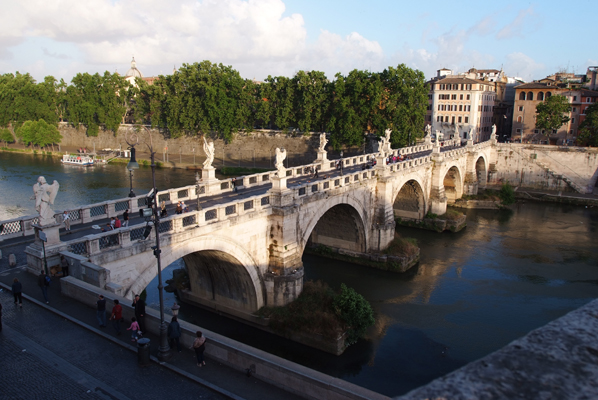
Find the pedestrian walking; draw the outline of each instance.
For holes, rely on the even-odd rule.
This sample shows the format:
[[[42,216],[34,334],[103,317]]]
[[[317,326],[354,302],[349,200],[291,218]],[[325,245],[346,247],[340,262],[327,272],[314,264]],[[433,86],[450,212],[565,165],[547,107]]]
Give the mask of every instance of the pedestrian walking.
[[[70,216],[68,212],[66,211],[64,211],[63,216],[63,221],[65,225],[65,229],[66,231],[70,231]]]
[[[118,217],[118,216],[114,218],[114,228],[117,229],[121,227],[121,222],[119,218]]]
[[[121,335],[121,330],[120,325],[123,320],[122,313],[122,307],[119,303],[119,300],[114,300],[114,306],[112,309],[112,311],[110,319],[112,322],[113,326],[116,331],[117,335]]]
[[[132,317],[131,320],[132,321],[130,327],[126,329],[131,331],[131,341],[132,341],[136,342],[139,338],[139,337],[142,333],[139,327],[139,325],[135,317]]]
[[[112,229],[110,230],[114,230],[115,228],[115,217],[111,217],[110,223],[109,223]]]
[[[97,309],[96,314],[98,321],[100,327],[106,327],[106,300],[105,300],[103,295],[100,294],[97,303]]]
[[[145,302],[141,299],[139,295],[136,295],[133,302],[132,307],[134,307],[136,320],[137,320],[140,327],[141,331],[145,332],[145,325],[144,321],[145,313]]]
[[[173,316],[168,328],[167,334],[171,348],[175,348],[174,347],[175,342],[178,352],[181,352],[180,338],[181,336],[181,329],[176,316]]]
[[[22,285],[19,281],[17,277],[13,279],[12,290],[14,298],[14,303],[16,306],[18,301],[19,306],[22,307]]]
[[[233,192],[237,193],[238,191],[236,178],[232,178],[231,180],[231,184]]]
[[[190,349],[193,348],[196,354],[197,360],[197,366],[201,367],[207,364],[205,364],[205,363],[203,354],[205,350],[205,344],[206,338],[203,336],[201,331],[197,331],[196,333],[196,337]]]
[[[49,276],[48,277],[43,269],[38,277],[38,286],[41,288],[43,296],[46,302],[46,304],[49,304],[48,292],[48,288],[51,280]]]
[[[128,209],[126,209],[123,214],[123,222],[122,226],[124,227],[128,227],[129,225],[129,213]]]
[[[64,255],[61,255],[61,258],[60,263],[62,271],[63,277],[69,276],[68,275],[69,269],[69,265],[70,265],[68,261]]]

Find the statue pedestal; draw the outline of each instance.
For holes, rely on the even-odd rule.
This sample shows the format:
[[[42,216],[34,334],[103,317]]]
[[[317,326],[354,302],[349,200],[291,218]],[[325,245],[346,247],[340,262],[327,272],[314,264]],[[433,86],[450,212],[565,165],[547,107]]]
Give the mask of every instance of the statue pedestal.
[[[54,245],[60,243],[59,229],[61,224],[53,222],[55,223],[44,225],[33,224],[35,232],[35,244],[42,247],[42,241],[39,234],[42,232],[45,234],[47,240],[45,244],[47,246]]]
[[[272,190],[276,192],[279,192],[287,190],[287,178],[286,176],[284,177],[274,177],[271,179],[272,183]]]
[[[213,167],[211,166],[207,168],[202,168],[201,179],[202,182],[207,183],[212,183],[210,182],[215,181],[219,180],[215,177],[215,170],[217,170]]]
[[[330,166],[330,162],[327,158],[327,151],[318,151],[317,156],[316,163],[320,164],[321,168],[320,171],[323,172],[328,171],[332,168]]]

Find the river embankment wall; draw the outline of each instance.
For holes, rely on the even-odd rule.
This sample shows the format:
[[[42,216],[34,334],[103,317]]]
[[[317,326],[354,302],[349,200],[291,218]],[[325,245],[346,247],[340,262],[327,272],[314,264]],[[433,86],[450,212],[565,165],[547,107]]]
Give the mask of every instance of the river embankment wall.
[[[198,330],[202,331],[207,339],[205,352],[208,357],[264,381],[307,399],[352,400],[388,400],[388,397],[340,379],[319,372],[252,347],[184,321],[179,320],[182,329],[181,344],[187,347],[191,346]],[[91,308],[95,308],[99,293],[103,295],[107,301],[106,307],[109,311],[113,306],[114,300],[118,299],[123,309],[123,317],[127,320],[134,316],[134,309],[128,305],[130,300],[94,286],[69,276],[60,280],[61,294],[72,298],[87,305]],[[146,329],[154,334],[159,335],[160,325],[160,316],[158,311],[147,307],[145,319]]]
[[[591,193],[595,187],[598,176],[598,149],[594,148],[541,145],[511,144],[500,144],[496,144],[496,159],[490,160],[488,184],[497,184],[508,182],[515,186],[533,189],[560,191],[576,191],[573,187],[586,190],[585,193]],[[567,183],[568,179],[572,184]]]
[[[222,166],[232,166],[251,167],[254,165],[269,168],[274,168],[275,151],[277,147],[286,149],[288,165],[299,165],[312,163],[317,157],[317,152],[319,145],[319,132],[302,133],[276,130],[255,130],[251,132],[239,132],[234,134],[234,138],[229,144],[221,139],[207,137],[207,140],[213,140],[215,147],[215,158],[214,165],[218,168]],[[81,148],[87,148],[89,152],[105,149],[125,149],[129,147],[126,141],[127,137],[132,141],[133,135],[137,133],[141,142],[149,143],[148,132],[158,161],[175,166],[180,163],[201,165],[205,159],[203,137],[184,135],[180,137],[174,138],[165,130],[149,128],[138,133],[138,126],[122,124],[116,133],[100,128],[98,135],[94,137],[86,135],[86,130],[84,126],[75,127],[66,123],[60,123],[58,128],[63,138],[60,143],[61,149],[70,151]],[[354,153],[363,152],[363,147],[344,150],[347,155]],[[147,147],[140,143],[137,147],[138,152],[147,153]],[[329,158],[337,153],[328,146]]]

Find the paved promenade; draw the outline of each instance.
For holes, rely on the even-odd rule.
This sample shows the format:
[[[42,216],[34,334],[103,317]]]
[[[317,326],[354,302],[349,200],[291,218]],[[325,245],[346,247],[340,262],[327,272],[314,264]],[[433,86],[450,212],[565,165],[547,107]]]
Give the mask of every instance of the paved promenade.
[[[207,358],[205,367],[197,367],[194,353],[185,347],[181,353],[175,353],[169,362],[161,365],[157,362],[158,337],[150,335],[153,364],[147,367],[138,367],[135,343],[131,342],[128,332],[117,337],[111,326],[99,329],[94,310],[59,294],[59,279],[54,277],[49,290],[50,305],[43,303],[42,293],[36,282],[36,277],[26,272],[22,266],[0,272],[1,293],[0,302],[3,306],[3,329],[0,333],[0,399],[161,399],[169,398],[186,399],[190,398],[215,399],[298,399],[301,398]],[[7,288],[15,276],[22,282],[25,296],[22,308],[14,306],[12,293]]]

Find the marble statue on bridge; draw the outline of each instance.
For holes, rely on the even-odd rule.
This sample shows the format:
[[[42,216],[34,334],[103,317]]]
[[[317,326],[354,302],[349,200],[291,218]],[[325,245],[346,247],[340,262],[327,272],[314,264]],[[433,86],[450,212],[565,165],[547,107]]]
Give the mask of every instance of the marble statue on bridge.
[[[328,142],[327,138],[326,137],[326,133],[321,133],[320,135],[320,139],[319,152],[325,152],[325,147]]]
[[[385,158],[392,153],[392,151],[390,139],[392,131],[391,129],[386,129],[385,131],[385,135],[379,139],[379,151],[384,158]]]
[[[206,169],[211,169],[215,154],[215,150],[214,143],[213,141],[207,142],[206,138],[204,136],[203,141],[204,139],[204,144],[203,149],[206,155],[206,159],[203,164],[203,168]]]
[[[37,181],[33,186],[34,195],[30,198],[35,200],[35,208],[39,213],[39,224],[43,226],[43,225],[55,224],[54,212],[51,207],[53,204],[59,189],[59,184],[55,179],[52,185],[49,185],[44,177],[40,176]]]
[[[286,157],[286,150],[283,148],[276,148],[276,151],[275,156],[276,154],[275,163],[275,168],[277,169],[279,178],[282,178],[286,177],[286,170],[284,166],[284,160]]]

